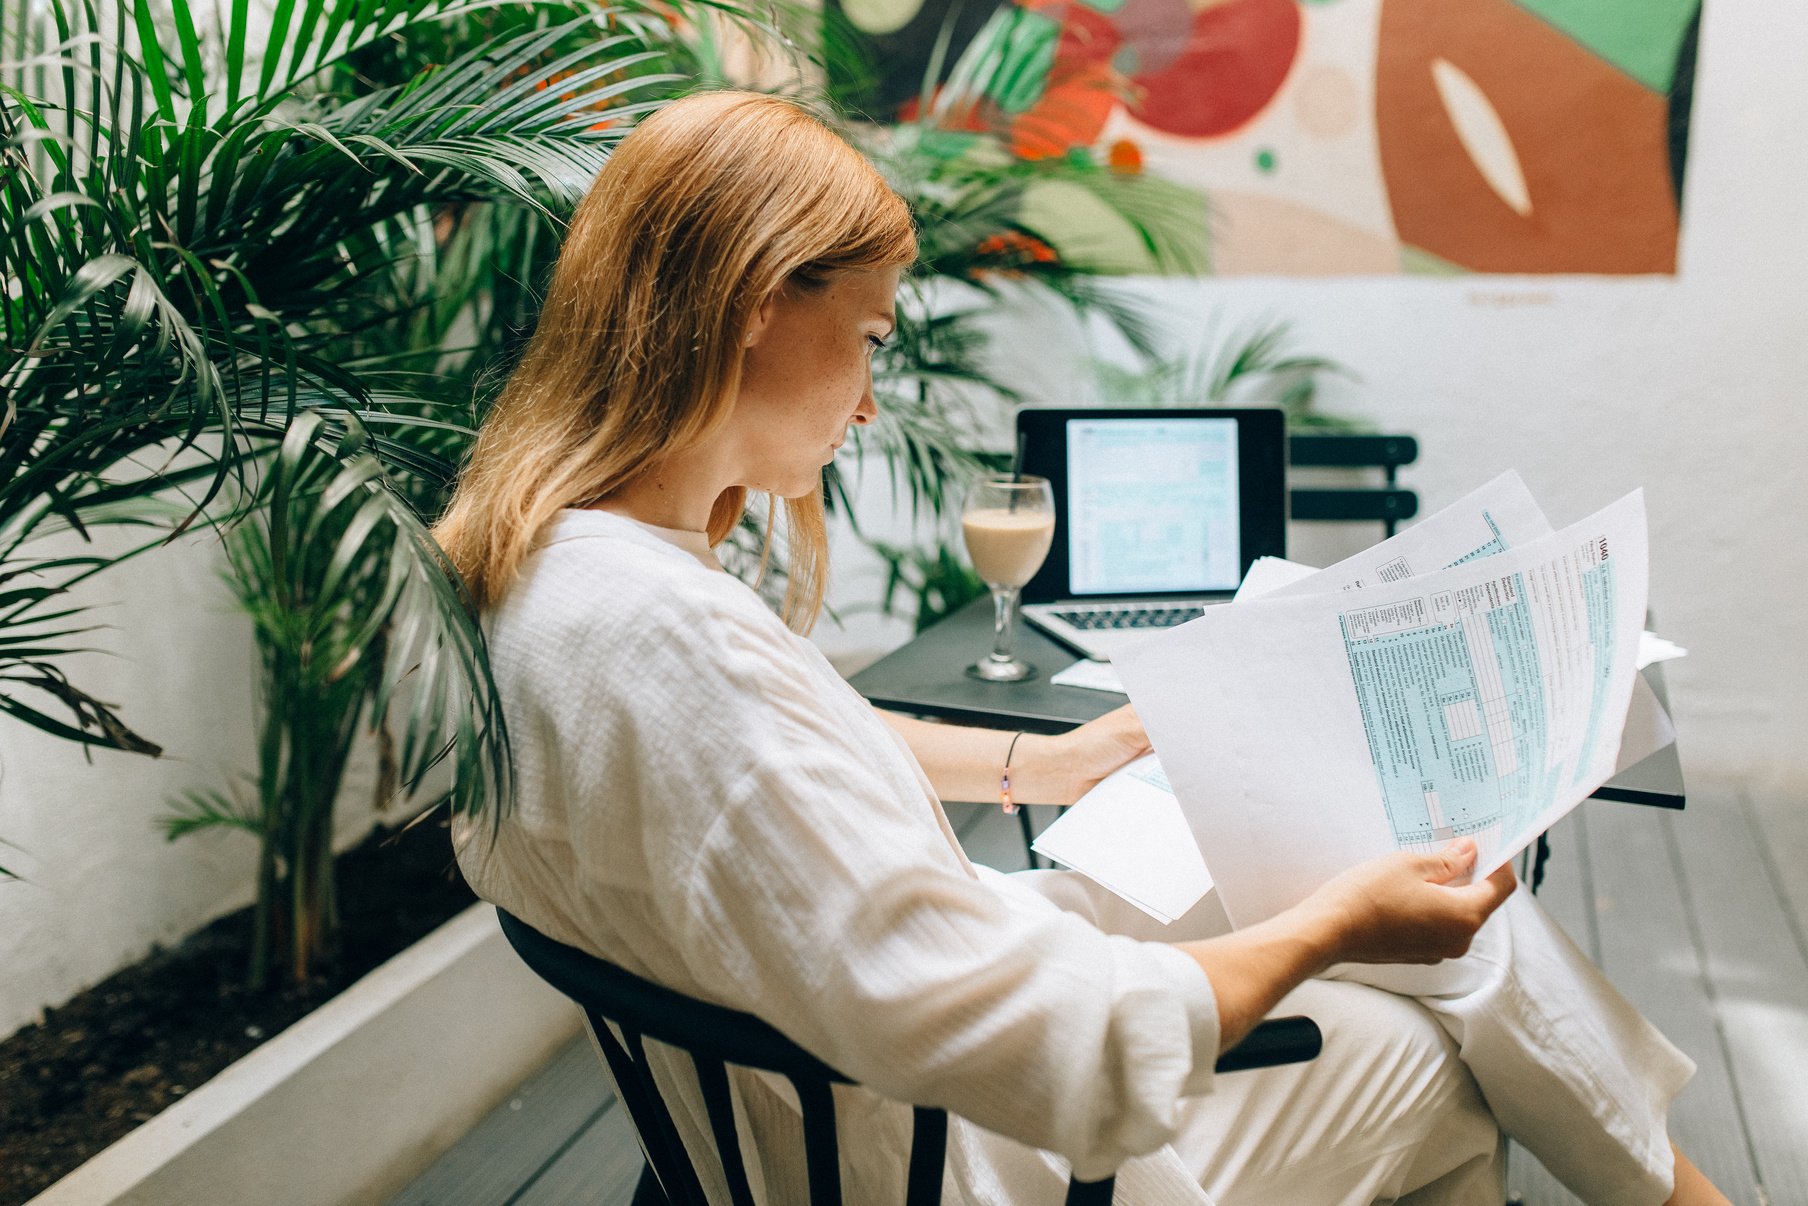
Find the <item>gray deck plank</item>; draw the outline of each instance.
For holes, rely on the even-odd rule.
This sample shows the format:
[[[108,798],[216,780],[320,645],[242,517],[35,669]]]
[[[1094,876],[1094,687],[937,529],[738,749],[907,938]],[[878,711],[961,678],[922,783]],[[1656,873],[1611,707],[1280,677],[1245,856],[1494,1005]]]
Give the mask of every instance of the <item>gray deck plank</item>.
[[[588,1125],[613,1099],[587,1036],[568,1043],[544,1066],[392,1200],[392,1206],[493,1206],[506,1201],[553,1159],[571,1134]]]
[[[565,1151],[506,1206],[629,1206],[644,1163],[627,1110],[617,1103],[572,1138]]]
[[[1698,941],[1714,997],[1750,1149],[1765,1196],[1771,1203],[1808,1203],[1808,1043],[1808,964],[1769,871],[1764,849],[1769,837],[1753,830],[1752,812],[1733,791],[1709,793],[1669,825],[1673,857],[1679,861],[1694,907]]]
[[[1757,1176],[1742,1124],[1735,1077],[1720,1030],[1714,992],[1698,936],[1698,894],[1691,890],[1691,876],[1675,858],[1675,818],[1632,806],[1590,803],[1589,834],[1601,937],[1603,970],[1643,1015],[1697,1063],[1697,1073],[1671,1108],[1670,1137],[1736,1203],[1758,1202]],[[1697,792],[1682,817],[1692,844],[1714,844],[1726,828],[1706,793]]]
[[[1804,957],[1808,960],[1808,809],[1801,800],[1778,794],[1762,793],[1754,797],[1740,794],[1752,829],[1762,836],[1761,850],[1767,871],[1780,898],[1787,908],[1786,920]]]
[[[1579,808],[1561,820],[1548,834],[1551,856],[1547,862],[1545,879],[1537,894],[1538,901],[1546,912],[1597,965],[1600,958],[1599,932],[1595,913],[1588,826],[1589,808]]]

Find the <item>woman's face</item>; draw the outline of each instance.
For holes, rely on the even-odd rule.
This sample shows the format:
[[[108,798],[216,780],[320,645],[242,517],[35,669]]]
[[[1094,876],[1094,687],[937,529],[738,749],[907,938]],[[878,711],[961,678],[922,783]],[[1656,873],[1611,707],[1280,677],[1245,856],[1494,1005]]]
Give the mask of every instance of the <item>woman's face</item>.
[[[738,450],[742,485],[790,499],[818,491],[822,468],[832,460],[851,425],[868,423],[876,417],[871,375],[871,354],[889,337],[895,325],[895,301],[900,269],[842,271],[818,288],[788,286],[767,299],[753,323],[731,425]]]

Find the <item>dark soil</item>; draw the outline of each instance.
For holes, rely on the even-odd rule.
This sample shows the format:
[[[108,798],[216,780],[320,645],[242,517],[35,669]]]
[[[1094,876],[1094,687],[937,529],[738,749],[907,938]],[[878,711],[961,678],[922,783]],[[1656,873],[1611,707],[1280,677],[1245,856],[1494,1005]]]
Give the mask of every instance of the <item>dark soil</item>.
[[[174,1102],[472,903],[475,899],[455,868],[444,818],[435,818],[401,832],[379,831],[337,859],[341,927],[338,957],[309,984],[251,993],[246,986],[250,933],[249,908],[210,924],[171,950],[157,950],[0,1043],[0,1206],[18,1206],[131,1129]]]

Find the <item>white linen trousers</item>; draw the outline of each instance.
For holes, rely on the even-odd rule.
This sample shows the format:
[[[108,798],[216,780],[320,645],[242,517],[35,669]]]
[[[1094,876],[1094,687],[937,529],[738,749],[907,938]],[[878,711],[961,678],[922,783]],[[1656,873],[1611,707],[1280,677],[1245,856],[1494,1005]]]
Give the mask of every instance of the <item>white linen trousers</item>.
[[[902,1100],[951,1111],[945,1201],[981,1206],[1060,1203],[1070,1167],[1090,1179],[1115,1169],[1124,1206],[1500,1202],[1502,1128],[1588,1202],[1652,1206],[1668,1197],[1672,1169],[1664,1115],[1693,1066],[1632,1009],[1522,891],[1488,922],[1468,956],[1433,967],[1342,967],[1295,990],[1280,1010],[1310,1014],[1326,1032],[1324,1053],[1307,1064],[1216,1077],[1217,1005],[1202,969],[1167,943],[1223,931],[1214,899],[1165,929],[1073,872],[999,873],[970,865],[909,749],[806,641],[789,632],[751,590],[718,567],[701,535],[658,529],[600,511],[567,511],[487,623],[515,764],[515,795],[504,815],[459,822],[459,864],[477,892],[548,934],[687,994],[757,1014],[866,1087],[836,1090],[846,1200],[861,1206],[900,1199],[911,1117]],[[757,1197],[773,1205],[803,1201],[796,1104],[784,1082],[738,1071],[733,1080]],[[665,1052],[657,1072],[694,1151],[712,1148],[699,1094],[685,1058]],[[712,1202],[727,1193],[701,1160]]]

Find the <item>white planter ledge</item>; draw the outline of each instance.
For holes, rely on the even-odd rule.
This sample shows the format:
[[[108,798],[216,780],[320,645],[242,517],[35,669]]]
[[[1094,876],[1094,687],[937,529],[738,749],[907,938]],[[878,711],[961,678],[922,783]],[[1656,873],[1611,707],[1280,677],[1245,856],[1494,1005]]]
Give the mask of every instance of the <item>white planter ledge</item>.
[[[30,1206],[181,1206],[209,1203],[256,1203],[260,1206],[379,1206],[389,1200],[579,1031],[577,1009],[530,973],[507,945],[489,905],[477,904],[87,1162],[34,1199]]]

